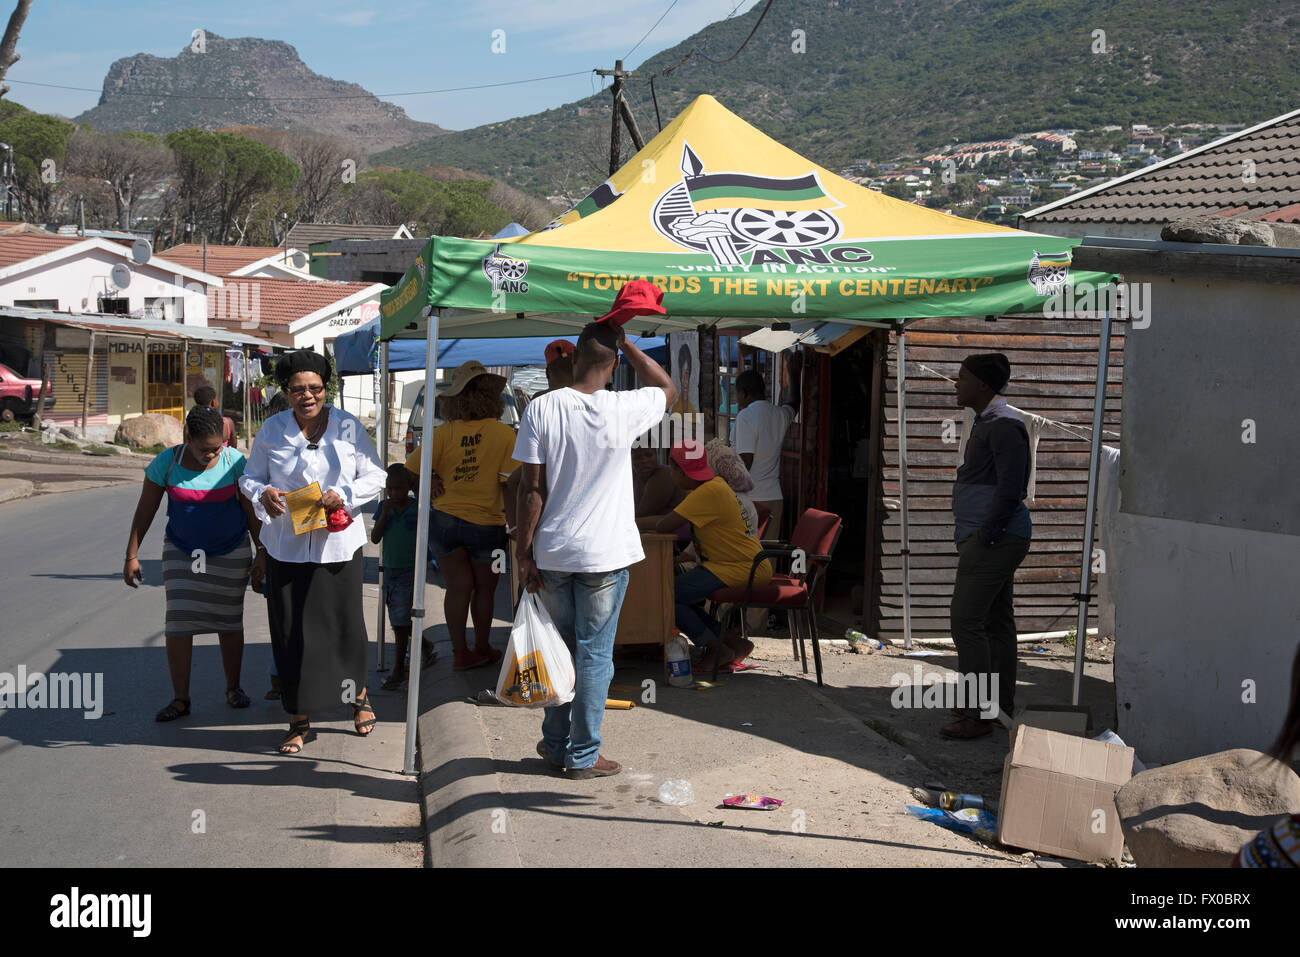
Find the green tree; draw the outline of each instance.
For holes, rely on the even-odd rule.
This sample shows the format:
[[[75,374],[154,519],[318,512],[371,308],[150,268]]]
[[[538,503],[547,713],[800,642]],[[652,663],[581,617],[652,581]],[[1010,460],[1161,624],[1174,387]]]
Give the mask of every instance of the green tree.
[[[62,175],[68,137],[74,128],[70,123],[37,113],[22,110],[0,123],[0,139],[12,147],[14,155],[14,187],[25,221],[48,223],[53,217]]]
[[[133,207],[140,193],[155,185],[173,172],[172,156],[159,136],[134,132],[102,134],[81,126],[67,138],[66,164],[70,172],[110,187],[114,208],[113,224],[119,229],[130,229]]]
[[[227,133],[190,129],[169,134],[165,139],[174,154],[179,180],[179,203],[187,222],[196,234],[206,234],[219,243],[225,243],[233,237],[246,242],[255,217],[265,218],[270,200],[291,190],[299,177],[299,167],[284,154],[252,139]]]
[[[374,222],[387,224],[414,223],[418,235],[450,235],[472,237],[491,235],[510,221],[509,212],[487,198],[494,182],[487,180],[460,180],[442,182],[409,170],[368,171],[360,175],[355,185],[344,187],[344,200],[350,218],[355,222]]]

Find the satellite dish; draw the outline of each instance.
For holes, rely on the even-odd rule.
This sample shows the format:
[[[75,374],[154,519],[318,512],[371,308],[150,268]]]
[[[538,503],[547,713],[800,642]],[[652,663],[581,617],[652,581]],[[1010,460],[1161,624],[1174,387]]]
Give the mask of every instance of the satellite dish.
[[[132,276],[130,269],[124,264],[120,263],[113,266],[110,273],[112,282],[119,290],[127,288],[130,284]]]
[[[309,261],[309,257],[301,251],[295,251],[292,260],[295,267],[301,269],[306,267]]]
[[[142,265],[146,264],[150,259],[153,252],[151,244],[146,239],[138,239],[133,243],[132,250],[132,257],[135,263]]]

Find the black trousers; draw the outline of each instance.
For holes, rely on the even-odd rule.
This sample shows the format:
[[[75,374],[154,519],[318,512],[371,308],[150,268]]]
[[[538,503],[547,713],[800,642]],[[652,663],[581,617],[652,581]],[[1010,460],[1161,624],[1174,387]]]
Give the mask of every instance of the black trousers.
[[[988,682],[989,690],[995,682],[998,690],[998,707],[1009,715],[1013,714],[1017,667],[1017,633],[1013,604],[1013,576],[1029,550],[1030,539],[1006,533],[992,548],[985,548],[973,533],[957,545],[959,562],[950,610],[951,633],[958,652],[958,670],[963,675],[977,675],[977,682]],[[967,701],[968,712],[975,714]]]
[[[272,650],[280,682],[282,706],[289,715],[331,710],[354,700],[366,683],[366,651],[368,640],[362,605],[364,566],[363,549],[358,548],[351,561],[321,564],[282,562],[268,555],[267,568],[267,601]]]

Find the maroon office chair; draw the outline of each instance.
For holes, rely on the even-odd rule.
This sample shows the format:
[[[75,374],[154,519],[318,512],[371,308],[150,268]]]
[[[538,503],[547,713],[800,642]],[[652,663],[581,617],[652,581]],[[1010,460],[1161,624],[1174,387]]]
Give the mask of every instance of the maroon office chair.
[[[823,686],[822,669],[815,604],[825,569],[830,561],[842,530],[842,519],[835,514],[807,508],[796,524],[789,543],[769,544],[754,559],[747,585],[723,588],[712,593],[708,599],[715,604],[737,603],[742,637],[747,639],[746,622],[748,608],[781,609],[790,616],[793,646],[802,662],[804,674],[808,671],[805,636],[812,639],[817,685]],[[768,558],[790,560],[789,573],[774,573],[767,585],[754,586],[753,581],[759,563]],[[714,679],[717,672],[717,659],[715,655]]]

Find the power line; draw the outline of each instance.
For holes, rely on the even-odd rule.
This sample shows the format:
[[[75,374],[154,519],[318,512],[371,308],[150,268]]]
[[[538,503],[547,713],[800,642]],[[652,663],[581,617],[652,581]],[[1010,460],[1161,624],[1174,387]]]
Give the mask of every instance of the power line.
[[[755,24],[750,33],[738,49],[729,57],[724,60],[715,60],[708,56],[701,51],[699,55],[709,62],[714,63],[719,65],[727,63],[736,58],[743,50],[755,34],[772,5],[773,0],[768,0],[767,4]]]
[[[637,49],[662,21],[667,15],[677,4],[678,0],[674,0],[668,8],[633,47],[622,59],[626,60],[630,59],[632,53]]]
[[[767,3],[751,31],[738,49],[729,57],[724,60],[715,60],[709,57],[697,47],[693,47],[675,64],[652,75],[651,79],[668,76],[697,54],[709,62],[717,64],[725,64],[736,58],[743,50],[754,35],[772,5],[773,0],[767,0]],[[746,0],[740,0],[732,10],[731,15],[724,19],[729,21],[736,11]]]
[[[714,60],[695,47],[690,50],[674,65],[649,76],[649,84],[657,122],[661,132],[663,128],[654,83],[655,79],[667,77],[697,53],[707,61],[717,64],[724,64],[736,58],[743,50],[755,33],[772,5],[772,0],[768,0],[767,4],[751,31],[742,44],[731,57],[721,61]],[[730,20],[738,9],[747,0],[740,0],[724,20]]]
[[[346,94],[319,96],[229,96],[175,93],[121,91],[116,96],[137,96],[155,99],[161,98],[236,101],[282,101],[378,99],[478,90],[586,75],[592,71],[583,70],[570,73],[476,85],[421,91],[373,94]],[[102,93],[101,89],[87,88],[6,78],[6,82],[60,89],[97,93]]]

